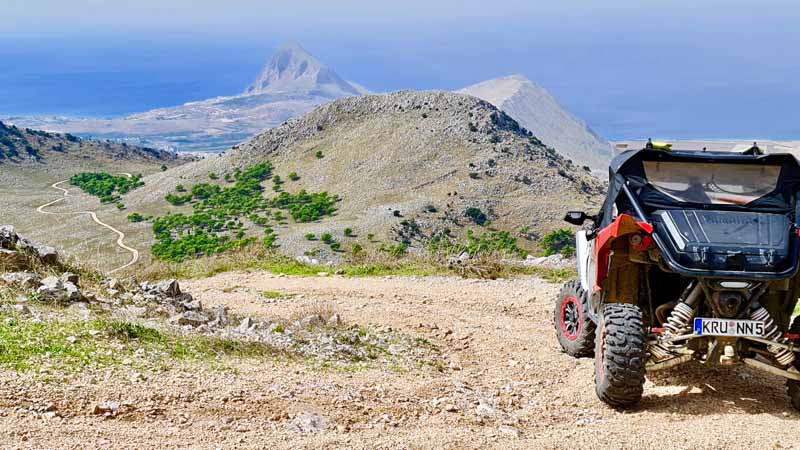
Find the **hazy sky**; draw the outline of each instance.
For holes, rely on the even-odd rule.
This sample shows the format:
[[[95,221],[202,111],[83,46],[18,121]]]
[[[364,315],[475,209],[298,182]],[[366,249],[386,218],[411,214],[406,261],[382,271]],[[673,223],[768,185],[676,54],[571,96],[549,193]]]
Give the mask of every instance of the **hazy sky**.
[[[376,91],[407,89],[454,89],[493,77],[519,72],[549,89],[566,107],[609,137],[767,137],[800,139],[800,82],[800,3],[794,0],[552,1],[359,1],[45,0],[0,0],[0,60],[10,63],[0,71],[0,114],[45,113],[97,113],[112,115],[219,95],[231,95],[243,89],[277,45],[294,39],[345,77]]]

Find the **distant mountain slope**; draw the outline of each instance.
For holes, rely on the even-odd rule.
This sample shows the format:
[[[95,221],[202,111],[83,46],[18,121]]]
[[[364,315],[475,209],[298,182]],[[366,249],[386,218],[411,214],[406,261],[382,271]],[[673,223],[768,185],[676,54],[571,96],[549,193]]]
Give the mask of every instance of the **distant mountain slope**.
[[[587,165],[593,169],[605,171],[610,160],[613,156],[613,147],[609,142],[599,136],[582,121],[563,109],[549,92],[521,75],[513,75],[479,83],[457,91],[484,99],[510,115],[531,131],[547,145],[553,147],[560,153],[572,159],[576,164]]]
[[[342,79],[331,69],[323,64],[296,43],[290,43],[280,48],[266,65],[256,80],[243,94],[248,95],[270,93],[302,93],[326,96],[334,98],[360,94],[359,90]]]
[[[70,134],[58,134],[29,129],[23,129],[0,122],[0,166],[9,165],[39,163],[46,164],[50,163],[63,165],[68,159],[77,160],[94,159],[102,161],[115,160],[161,161],[172,161],[176,159],[176,155],[170,152],[155,149],[115,143],[81,139]]]
[[[183,151],[221,151],[244,141],[262,131],[279,125],[289,119],[307,113],[320,104],[346,96],[362,95],[365,89],[344,80],[297,44],[289,44],[280,48],[267,63],[255,82],[243,94],[229,97],[221,97],[189,103],[176,107],[162,108],[115,119],[48,117],[39,118],[14,117],[7,120],[21,126],[100,138],[124,139],[134,143],[163,147]]]
[[[177,184],[190,185],[209,181],[212,172],[225,187],[222,176],[266,160],[276,167],[273,173],[286,180],[292,171],[300,177],[297,181],[287,181],[281,187],[286,191],[327,192],[341,197],[335,216],[318,222],[274,224],[281,250],[296,256],[320,245],[303,238],[308,233],[319,235],[329,231],[342,240],[342,229],[351,227],[365,246],[370,233],[383,242],[447,231],[462,236],[470,228],[483,232],[488,229],[477,225],[467,216],[483,213],[493,228],[515,232],[526,226],[534,235],[562,226],[563,213],[570,208],[581,209],[601,201],[602,184],[586,171],[544,146],[512,119],[487,102],[466,95],[444,92],[410,92],[346,98],[319,107],[311,113],[265,132],[218,157],[210,158],[147,177],[145,186],[129,194],[127,204],[133,211],[182,210],[164,203],[164,193],[174,192]],[[267,189],[264,196],[277,195]],[[257,226],[247,231],[258,234]]]

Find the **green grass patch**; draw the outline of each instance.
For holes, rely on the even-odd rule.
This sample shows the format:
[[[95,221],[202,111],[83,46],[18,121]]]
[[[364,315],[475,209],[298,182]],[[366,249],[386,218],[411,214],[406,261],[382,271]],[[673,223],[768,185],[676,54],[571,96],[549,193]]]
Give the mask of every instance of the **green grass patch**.
[[[165,363],[164,359],[191,361],[219,360],[224,357],[252,358],[279,355],[276,350],[264,344],[205,336],[175,334],[139,324],[102,318],[86,322],[78,320],[60,320],[48,322],[36,322],[3,312],[0,316],[0,365],[20,372],[44,367],[69,372],[120,365],[125,358],[133,359],[135,365],[150,365],[156,363]],[[138,360],[135,351],[142,348],[149,357],[156,355],[156,359]]]
[[[261,297],[267,299],[289,299],[295,297],[295,294],[284,293],[275,291],[261,291]]]

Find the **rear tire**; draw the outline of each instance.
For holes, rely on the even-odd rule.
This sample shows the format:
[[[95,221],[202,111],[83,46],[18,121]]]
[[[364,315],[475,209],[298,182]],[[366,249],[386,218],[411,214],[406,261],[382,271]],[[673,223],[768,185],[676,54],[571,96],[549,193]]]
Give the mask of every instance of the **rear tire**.
[[[558,341],[562,349],[568,354],[575,357],[590,356],[594,354],[596,325],[589,317],[588,295],[582,288],[579,281],[573,280],[563,286],[556,300],[554,310],[554,324]]]
[[[788,394],[794,407],[800,412],[800,381],[792,380],[787,380]],[[790,334],[800,334],[800,315],[794,319],[789,331]],[[795,359],[794,365],[797,370],[800,370],[800,359]],[[800,339],[795,340],[795,345],[800,345]]]
[[[597,396],[604,402],[612,406],[628,406],[639,402],[643,394],[644,372],[646,357],[645,347],[646,339],[641,310],[638,306],[629,304],[607,304],[603,306],[596,339],[595,362],[595,383]]]

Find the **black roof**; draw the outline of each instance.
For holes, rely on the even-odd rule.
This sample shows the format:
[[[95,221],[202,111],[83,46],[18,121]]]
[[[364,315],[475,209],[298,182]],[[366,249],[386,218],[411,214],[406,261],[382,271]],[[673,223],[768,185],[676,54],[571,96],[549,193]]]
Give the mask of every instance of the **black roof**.
[[[731,162],[772,164],[792,166],[800,171],[800,165],[795,156],[789,153],[777,153],[758,155],[729,152],[710,151],[676,150],[669,151],[663,150],[643,149],[626,151],[616,156],[611,162],[609,168],[611,176],[618,173],[624,174],[639,162],[644,161],[671,161],[694,162]]]
[[[732,152],[722,152],[678,150],[643,149],[623,152],[612,160],[609,167],[609,186],[606,200],[601,211],[600,220],[603,226],[610,224],[612,208],[622,189],[623,184],[627,184],[634,194],[639,197],[646,211],[659,207],[682,207],[676,202],[670,206],[665,198],[654,200],[652,195],[642,200],[642,195],[650,191],[644,168],[643,161],[658,161],[707,163],[712,162],[776,165],[782,166],[779,184],[774,192],[756,204],[747,204],[748,209],[780,210],[785,209],[785,205],[794,205],[797,193],[800,189],[800,164],[794,155],[787,153],[779,153],[758,155]],[[728,209],[742,209],[742,207],[731,207]]]

